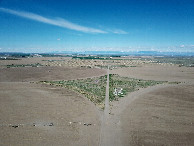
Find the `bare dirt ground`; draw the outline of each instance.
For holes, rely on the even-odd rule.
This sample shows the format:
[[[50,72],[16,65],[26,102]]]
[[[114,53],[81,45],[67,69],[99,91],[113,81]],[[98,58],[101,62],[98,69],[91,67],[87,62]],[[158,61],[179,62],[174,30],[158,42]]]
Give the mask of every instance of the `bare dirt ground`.
[[[121,99],[117,102],[112,102],[111,104],[109,130],[112,136],[112,141],[114,141],[115,145],[130,145],[134,146],[139,145],[149,145],[147,146],[164,145],[183,145],[192,146],[194,143],[193,137],[194,135],[194,116],[193,112],[194,108],[194,68],[178,67],[168,67],[160,66],[146,65],[146,66],[134,68],[127,68],[117,69],[110,71],[113,73],[117,73],[120,75],[135,78],[156,80],[171,81],[179,81],[183,84],[175,85],[171,85],[167,84],[154,86],[139,90],[129,94],[124,98]]]
[[[33,58],[20,58],[17,60],[0,60],[0,67],[3,68],[7,66],[5,65],[16,64],[33,64],[37,63],[44,64],[48,61],[46,60],[56,60],[60,61],[67,60],[71,59],[71,57],[35,57]]]
[[[98,145],[99,139],[100,124],[99,115],[97,110],[94,105],[85,98],[84,97],[66,89],[49,87],[43,86],[39,84],[24,83],[14,82],[0,82],[0,118],[0,145],[21,145],[42,145],[40,146],[47,145]],[[15,128],[14,126],[20,126]]]
[[[139,67],[124,68],[116,69],[112,70],[111,73],[113,73],[118,74],[122,76],[126,76],[134,78],[149,80],[168,81],[177,81],[191,83],[191,82],[194,83],[194,68],[192,67],[187,67],[169,66],[165,66],[154,64],[150,65],[149,64]]]
[[[46,85],[36,84],[36,81],[45,80],[66,80],[98,76],[106,74],[105,70],[85,68],[77,67],[78,68],[62,67],[51,67],[47,66],[41,67],[26,67],[6,68],[1,66],[4,64],[21,64],[40,63],[43,58],[37,58],[37,60],[33,58],[34,59],[13,60],[6,62],[3,59],[0,63],[1,64],[0,73],[0,141],[0,145],[6,146],[7,145],[38,145],[42,146],[55,145],[97,145],[99,144],[100,122],[100,115],[98,110],[93,103],[92,103],[83,96],[75,93],[64,88],[50,86]]]
[[[174,146],[179,145],[183,145],[192,146],[194,142],[192,138],[194,134],[194,113],[193,115],[194,103],[193,97],[194,91],[194,85],[187,85],[159,85],[142,89],[134,92],[127,95],[127,97],[121,99],[117,102],[112,102],[110,105],[110,112],[108,126],[107,130],[109,134],[109,142],[112,145],[122,145],[126,146],[130,145],[134,146],[139,145],[146,145],[150,146],[161,145],[172,145]]]
[[[16,64],[44,63],[43,59],[48,60],[51,58],[29,58],[27,59],[6,61],[4,60],[0,61],[0,145],[59,145],[100,145],[100,131],[103,113],[97,109],[94,104],[89,101],[83,96],[64,88],[38,84],[29,82],[44,80],[65,80],[92,77],[106,74],[106,70],[92,68],[55,66],[33,67],[5,68],[5,65]],[[155,80],[168,81],[178,81],[183,83],[176,85],[158,85],[153,87],[149,87],[129,94],[124,98],[110,103],[110,111],[105,122],[106,130],[106,141],[104,145],[149,145],[194,145],[193,137],[194,137],[194,81],[194,68],[188,67],[180,67],[168,65],[145,64],[138,67],[121,68],[111,70],[110,73],[116,73],[122,76],[126,76],[134,78]],[[59,60],[65,59],[58,57],[50,59]]]
[[[58,67],[19,67],[15,68],[0,68],[0,82],[22,82],[48,80],[69,80],[81,78],[85,78],[89,77],[98,76],[106,74],[106,71],[98,69],[92,68],[94,69],[86,68],[78,68]]]
[[[147,146],[156,145],[163,145],[178,146],[176,145],[185,146],[192,146],[194,143],[194,111],[194,85],[177,85],[179,86],[164,87],[153,90],[144,94],[139,95],[139,97],[128,105],[121,115],[121,123],[122,135],[121,137],[122,145],[129,145],[133,146],[140,145],[149,145]]]

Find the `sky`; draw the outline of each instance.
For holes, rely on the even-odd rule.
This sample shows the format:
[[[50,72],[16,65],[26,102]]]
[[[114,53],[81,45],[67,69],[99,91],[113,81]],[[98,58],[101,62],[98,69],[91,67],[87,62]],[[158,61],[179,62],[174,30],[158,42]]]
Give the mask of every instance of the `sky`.
[[[194,52],[194,0],[0,0],[0,52],[38,52],[42,53],[51,52],[74,51],[148,51],[177,52]]]

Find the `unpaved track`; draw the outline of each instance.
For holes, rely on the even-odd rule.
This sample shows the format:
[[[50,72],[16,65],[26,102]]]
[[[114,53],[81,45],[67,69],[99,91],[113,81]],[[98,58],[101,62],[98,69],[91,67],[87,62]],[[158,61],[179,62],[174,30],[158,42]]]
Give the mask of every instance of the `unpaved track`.
[[[186,80],[187,75],[184,75],[184,78],[178,78],[172,74],[173,80],[168,79],[171,81],[177,80],[186,82],[180,85],[166,84],[150,87],[131,93],[126,97],[114,102],[109,103],[109,83],[109,77],[108,75],[106,91],[105,108],[102,119],[101,127],[100,142],[100,146],[105,146],[136,145],[177,145],[192,145],[193,141],[191,137],[193,136],[193,113],[190,111],[193,111],[193,103],[190,101],[193,101],[192,94],[193,96],[193,84],[192,80]],[[109,69],[106,73],[109,74]],[[163,110],[160,108],[164,106]],[[187,98],[190,102],[186,101]],[[179,139],[181,140],[174,140]]]
[[[109,113],[110,109],[109,111],[109,68],[108,66],[107,75],[107,79],[106,92],[105,104],[105,108],[104,113],[105,120],[107,120]]]
[[[181,84],[179,85],[163,86],[153,87],[145,89],[140,92],[133,93],[129,95],[129,100],[134,98],[133,102],[129,103],[125,110],[120,114],[122,134],[121,140],[123,146],[128,146],[147,145],[152,146],[159,145],[182,146],[194,146],[194,112],[193,114],[194,106],[194,97],[193,99],[194,91],[194,85]],[[120,103],[120,106],[126,103],[127,100],[127,96],[124,100],[126,100],[125,102]]]
[[[107,128],[108,124],[108,120],[109,112],[110,111],[109,108],[109,68],[108,66],[107,75],[107,79],[106,92],[105,103],[105,107],[104,112],[102,116],[101,130],[100,137],[100,146],[104,146],[107,145],[108,137],[107,139],[108,133]]]
[[[102,116],[101,129],[100,137],[100,141],[99,145],[102,146],[117,146],[121,145],[121,142],[119,137],[121,130],[120,131],[119,121],[115,122],[116,121],[113,116],[110,115],[110,111],[109,98],[109,68],[108,66],[107,74],[107,78],[106,93],[105,104],[105,108],[104,112]]]

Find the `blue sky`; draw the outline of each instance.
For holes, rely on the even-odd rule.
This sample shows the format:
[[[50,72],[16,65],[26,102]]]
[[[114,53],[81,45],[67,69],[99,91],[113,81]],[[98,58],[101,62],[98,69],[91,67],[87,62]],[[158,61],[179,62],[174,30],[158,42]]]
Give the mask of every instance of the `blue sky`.
[[[0,52],[10,51],[15,52],[41,52],[64,51],[86,51],[90,50],[95,51],[146,51],[183,51],[194,52],[194,0],[62,0],[0,0]]]

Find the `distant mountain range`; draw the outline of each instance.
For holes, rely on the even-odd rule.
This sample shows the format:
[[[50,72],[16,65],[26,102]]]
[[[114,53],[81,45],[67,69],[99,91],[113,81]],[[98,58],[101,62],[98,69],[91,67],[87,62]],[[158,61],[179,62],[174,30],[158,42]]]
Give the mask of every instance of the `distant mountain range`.
[[[59,52],[55,51],[57,52],[43,53],[30,53],[14,52],[0,52],[0,55],[6,55],[21,54],[19,55],[26,54],[32,54],[30,55],[37,54],[50,54],[55,55],[53,54],[59,55],[59,54],[63,55],[61,54],[72,55],[108,55],[125,56],[194,56],[194,52],[167,52],[151,51],[133,51],[129,52],[125,51],[127,52],[121,51],[82,51],[78,52],[70,51],[65,51]]]
[[[50,53],[57,54],[68,54],[73,55],[71,54],[76,55],[113,55],[128,56],[128,55],[135,56],[194,56],[194,52],[167,52],[151,51],[133,51],[129,52],[125,51],[127,52],[121,51],[82,51],[78,52],[68,51],[65,51],[61,52],[52,52]]]

